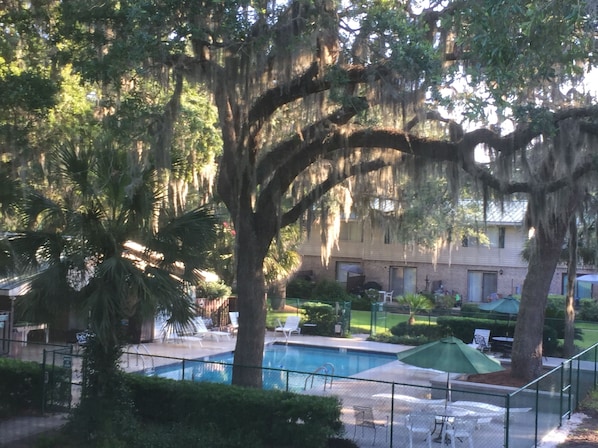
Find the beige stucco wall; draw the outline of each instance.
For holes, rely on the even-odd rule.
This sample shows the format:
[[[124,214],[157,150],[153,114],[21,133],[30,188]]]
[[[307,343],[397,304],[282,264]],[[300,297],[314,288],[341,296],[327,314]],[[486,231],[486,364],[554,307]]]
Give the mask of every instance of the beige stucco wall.
[[[357,263],[362,266],[367,281],[374,281],[380,284],[384,290],[389,288],[390,278],[389,269],[394,266],[403,266],[416,268],[416,286],[418,291],[425,290],[427,277],[430,286],[436,281],[442,281],[445,290],[459,292],[467,301],[467,280],[469,271],[497,272],[497,293],[504,295],[520,293],[527,271],[527,264],[520,255],[527,236],[521,226],[511,226],[506,228],[504,248],[488,247],[442,247],[437,253],[397,244],[385,244],[382,233],[364,225],[363,242],[351,241],[339,241],[338,247],[333,249],[327,265],[322,262],[318,227],[311,230],[311,238],[301,245],[300,252],[303,257],[302,270],[312,270],[318,278],[327,278],[332,280],[336,279],[336,265],[339,261]],[[561,294],[561,282],[567,266],[559,266],[556,271],[550,289],[550,294]]]

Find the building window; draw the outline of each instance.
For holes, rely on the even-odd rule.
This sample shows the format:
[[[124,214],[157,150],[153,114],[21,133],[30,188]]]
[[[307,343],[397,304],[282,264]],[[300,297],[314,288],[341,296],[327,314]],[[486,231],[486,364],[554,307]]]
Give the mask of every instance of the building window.
[[[384,235],[384,244],[393,244],[398,242],[398,239],[395,233],[388,227],[386,227]]]
[[[341,224],[339,235],[339,240],[344,241],[362,242],[363,241],[362,237],[363,233],[362,228],[362,222],[352,221],[344,222],[344,220]]]
[[[501,248],[505,248],[505,242],[506,232],[506,228],[504,227],[499,227],[498,232],[499,230],[498,241],[498,247]]]
[[[396,267],[390,266],[390,290],[393,291],[393,296],[403,295],[405,294],[416,293],[416,268],[410,267]]]
[[[498,272],[468,271],[468,289],[467,296],[469,302],[482,302],[488,299],[493,294],[497,294],[497,284]]]
[[[337,282],[345,284],[347,283],[349,277],[358,276],[363,276],[363,269],[360,263],[350,262],[336,262],[336,278]]]

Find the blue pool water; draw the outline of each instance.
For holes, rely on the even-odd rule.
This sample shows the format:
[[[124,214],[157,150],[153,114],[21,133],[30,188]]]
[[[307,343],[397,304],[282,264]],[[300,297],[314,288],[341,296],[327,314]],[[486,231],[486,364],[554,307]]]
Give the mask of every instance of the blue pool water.
[[[290,389],[303,388],[308,374],[313,372],[321,366],[326,365],[326,370],[321,371],[336,376],[350,376],[366,370],[386,364],[397,359],[395,354],[362,351],[346,349],[316,347],[312,346],[271,344],[267,346],[264,353],[263,368],[263,382],[265,388],[274,389]],[[232,373],[233,353],[229,352],[193,360],[187,360],[173,364],[157,367],[153,372],[155,376],[179,380],[184,379],[188,380],[227,383],[231,382]],[[316,381],[324,381],[323,377],[316,376]]]

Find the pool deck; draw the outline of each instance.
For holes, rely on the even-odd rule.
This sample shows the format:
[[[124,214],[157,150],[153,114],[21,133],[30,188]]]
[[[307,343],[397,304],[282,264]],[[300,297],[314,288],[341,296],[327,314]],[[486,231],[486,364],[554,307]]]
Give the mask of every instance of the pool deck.
[[[342,401],[342,419],[346,429],[345,437],[352,438],[356,433],[356,441],[359,446],[389,446],[382,433],[376,439],[376,443],[372,444],[372,434],[360,434],[361,428],[355,432],[353,405],[364,405],[373,407],[377,415],[392,415],[391,400],[382,400],[374,395],[387,394],[401,394],[417,397],[429,397],[430,381],[440,375],[446,377],[446,373],[412,367],[395,360],[381,366],[361,372],[347,380],[335,381],[332,388],[321,387],[322,383],[308,390],[299,392],[314,395],[337,395]],[[148,355],[156,356],[155,366],[174,362],[172,358],[194,359],[225,352],[235,351],[236,337],[219,337],[205,337],[201,340],[194,338],[184,338],[169,342],[153,342],[125,348],[127,352],[122,359],[122,366],[127,371],[137,371],[146,366]],[[64,415],[39,417],[25,417],[18,419],[11,419],[0,422],[0,447],[17,448],[26,447],[22,443],[35,435],[58,428],[64,423]],[[293,335],[287,343],[394,353],[406,350],[409,346],[367,341],[368,336],[356,334],[349,338],[340,338],[304,335]],[[394,422],[391,426],[396,431],[394,439],[407,443],[402,422]],[[285,343],[285,338],[268,331],[265,343]],[[544,365],[552,367],[561,364],[562,358],[544,358]],[[478,439],[475,446],[494,447],[490,440]],[[39,359],[39,354],[33,353],[35,347],[31,347],[32,352],[30,357],[24,352],[22,358]],[[77,369],[77,359],[73,359],[73,370]],[[501,431],[501,426],[497,425],[496,431]],[[487,432],[491,437],[492,432]]]

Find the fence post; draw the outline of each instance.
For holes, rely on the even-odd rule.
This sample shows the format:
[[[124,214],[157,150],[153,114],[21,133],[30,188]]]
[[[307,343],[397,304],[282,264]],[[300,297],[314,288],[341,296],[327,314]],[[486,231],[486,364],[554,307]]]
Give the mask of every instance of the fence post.
[[[393,444],[393,440],[394,418],[394,405],[395,387],[395,383],[393,382],[391,386],[391,415],[389,425],[390,423],[390,443],[389,447],[391,447],[392,448]]]

